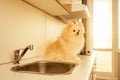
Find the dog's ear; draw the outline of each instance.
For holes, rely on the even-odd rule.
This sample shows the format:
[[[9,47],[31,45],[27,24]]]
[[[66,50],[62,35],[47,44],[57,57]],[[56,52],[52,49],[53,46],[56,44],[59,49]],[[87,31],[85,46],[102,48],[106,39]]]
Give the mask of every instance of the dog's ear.
[[[68,30],[70,28],[75,24],[71,22],[68,22],[67,25]]]
[[[76,23],[81,27],[83,33],[85,33],[85,29],[83,23],[81,22]]]
[[[83,26],[83,23],[81,22],[76,23],[80,26]]]

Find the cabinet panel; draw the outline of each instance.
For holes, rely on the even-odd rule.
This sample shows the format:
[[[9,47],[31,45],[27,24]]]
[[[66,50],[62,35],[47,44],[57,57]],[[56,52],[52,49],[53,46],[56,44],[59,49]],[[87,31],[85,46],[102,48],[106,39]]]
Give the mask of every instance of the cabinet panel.
[[[69,14],[69,12],[63,7],[55,0],[22,0],[27,3],[28,3],[28,4],[33,6],[34,7],[38,8],[43,11],[51,15],[55,15],[53,16],[58,15],[62,15]]]

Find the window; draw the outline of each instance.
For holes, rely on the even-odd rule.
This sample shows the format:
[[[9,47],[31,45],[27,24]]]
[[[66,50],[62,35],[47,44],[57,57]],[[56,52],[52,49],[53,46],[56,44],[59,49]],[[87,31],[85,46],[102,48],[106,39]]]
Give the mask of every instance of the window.
[[[113,0],[94,0],[94,48],[112,48],[112,14],[111,1]]]
[[[114,68],[115,70],[114,65],[115,67],[114,62],[115,64],[114,59],[115,59],[114,56],[114,49],[113,45],[114,47],[113,40],[113,17],[115,16],[111,16],[115,13],[111,12],[114,10],[112,10],[113,6],[112,1],[115,1],[113,0],[93,0],[93,24],[94,36],[93,34],[94,38],[94,50],[96,51],[97,55],[97,60],[96,58],[97,66],[97,71],[98,75],[105,75],[106,78],[106,75],[111,76],[111,75],[115,75]],[[115,40],[114,41],[115,43]]]
[[[110,51],[96,51],[97,55],[97,61],[96,59],[97,64],[96,67],[97,67],[96,71],[99,72],[106,72],[111,73],[112,71],[112,52]]]

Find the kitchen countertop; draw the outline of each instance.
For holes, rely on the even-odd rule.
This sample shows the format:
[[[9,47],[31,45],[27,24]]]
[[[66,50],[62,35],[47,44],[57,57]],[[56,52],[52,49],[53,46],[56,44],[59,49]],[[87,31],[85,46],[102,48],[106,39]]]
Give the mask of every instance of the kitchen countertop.
[[[95,57],[95,53],[91,53],[93,54],[91,56],[81,55],[79,56],[81,60],[81,62],[79,66],[71,73],[73,74],[63,75],[46,75],[36,74],[24,73],[14,72],[10,70],[11,68],[11,67],[15,66],[15,65],[11,63],[2,65],[0,65],[0,79],[3,80],[88,80],[90,73],[92,69],[92,65],[94,64]],[[35,58],[31,59],[31,63],[33,61],[39,60],[38,58]],[[24,60],[23,61],[24,63]],[[22,61],[21,62],[22,64]]]

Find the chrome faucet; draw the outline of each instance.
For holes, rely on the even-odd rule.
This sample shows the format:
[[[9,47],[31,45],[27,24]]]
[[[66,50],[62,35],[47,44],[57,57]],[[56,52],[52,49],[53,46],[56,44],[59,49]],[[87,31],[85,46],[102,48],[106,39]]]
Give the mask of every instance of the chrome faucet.
[[[19,64],[19,62],[23,56],[24,56],[28,49],[33,50],[33,45],[29,45],[23,49],[19,49],[15,50],[14,55],[13,63],[15,64]],[[20,55],[20,50],[23,50],[21,54]]]

